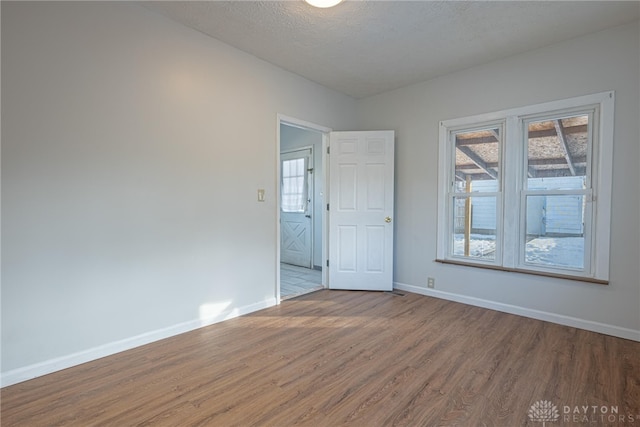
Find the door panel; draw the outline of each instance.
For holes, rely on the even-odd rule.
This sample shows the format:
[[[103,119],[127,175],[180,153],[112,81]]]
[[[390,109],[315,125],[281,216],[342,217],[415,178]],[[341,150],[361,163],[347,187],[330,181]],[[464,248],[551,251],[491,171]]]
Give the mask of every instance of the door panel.
[[[312,206],[312,185],[310,181],[311,150],[305,149],[281,154],[281,262],[300,266],[312,269],[312,224],[311,220]]]
[[[310,268],[311,264],[310,250],[311,244],[310,239],[311,235],[308,218],[299,218],[302,214],[290,213],[282,213],[281,232],[282,236],[281,247],[281,262],[294,265]]]
[[[374,132],[331,132],[330,137],[329,174],[330,202],[329,217],[329,288],[334,289],[393,290],[393,230],[394,152],[394,131],[376,131]]]
[[[349,225],[338,226],[337,246],[338,250],[337,257],[338,262],[336,266],[339,272],[357,272],[357,227]]]
[[[365,226],[366,236],[366,243],[367,253],[365,271],[379,273],[384,271],[385,243],[385,226]]]

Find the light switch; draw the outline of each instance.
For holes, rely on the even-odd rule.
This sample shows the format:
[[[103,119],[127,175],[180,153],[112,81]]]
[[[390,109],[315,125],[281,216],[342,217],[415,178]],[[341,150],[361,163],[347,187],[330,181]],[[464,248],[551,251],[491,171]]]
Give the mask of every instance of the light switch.
[[[265,190],[263,189],[258,189],[258,201],[260,202],[264,202],[265,200]]]

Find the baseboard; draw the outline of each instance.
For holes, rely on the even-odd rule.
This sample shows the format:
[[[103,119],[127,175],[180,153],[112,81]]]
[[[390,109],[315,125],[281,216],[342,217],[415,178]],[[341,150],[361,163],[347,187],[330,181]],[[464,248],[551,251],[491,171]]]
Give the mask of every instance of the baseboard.
[[[426,288],[394,282],[394,288],[400,290],[452,301],[522,316],[535,319],[600,333],[617,337],[636,341],[640,341],[640,331],[621,327],[553,313],[546,312],[508,304],[472,297]]]
[[[197,329],[203,327],[276,305],[277,301],[274,297],[260,302],[226,311],[212,317],[204,319],[196,319],[110,343],[82,351],[2,373],[0,380],[1,387],[5,387],[58,371],[147,344]]]

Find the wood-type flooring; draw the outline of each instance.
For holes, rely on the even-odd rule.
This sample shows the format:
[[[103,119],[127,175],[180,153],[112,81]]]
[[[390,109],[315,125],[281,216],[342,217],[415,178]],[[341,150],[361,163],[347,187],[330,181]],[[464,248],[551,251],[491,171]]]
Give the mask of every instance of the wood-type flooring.
[[[323,290],[285,301],[280,305],[8,387],[1,390],[1,419],[3,427],[15,426],[328,426],[543,426],[544,419],[546,426],[640,426],[640,343],[527,318],[410,293],[359,292]]]

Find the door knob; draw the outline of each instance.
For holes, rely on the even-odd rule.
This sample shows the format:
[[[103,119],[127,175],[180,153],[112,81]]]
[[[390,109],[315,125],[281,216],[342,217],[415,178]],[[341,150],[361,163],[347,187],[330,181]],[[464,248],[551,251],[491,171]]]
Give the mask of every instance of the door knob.
[[[386,218],[384,219],[386,223],[391,223],[392,219],[391,217],[387,216],[388,217],[384,217]]]

